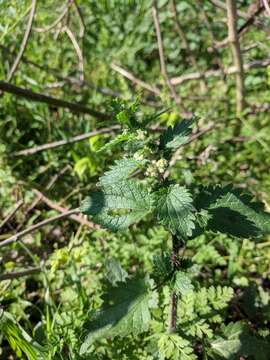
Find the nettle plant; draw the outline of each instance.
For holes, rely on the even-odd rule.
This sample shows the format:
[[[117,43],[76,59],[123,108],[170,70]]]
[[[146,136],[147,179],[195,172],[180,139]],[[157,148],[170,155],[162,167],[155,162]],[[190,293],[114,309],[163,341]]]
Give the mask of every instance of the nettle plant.
[[[109,286],[101,309],[92,311],[90,320],[85,326],[85,338],[80,350],[81,354],[94,350],[93,343],[100,339],[126,336],[130,334],[138,335],[151,329],[153,333],[149,338],[153,346],[152,354],[154,359],[197,359],[198,352],[214,359],[227,358],[240,353],[247,356],[253,356],[264,343],[262,339],[253,337],[244,323],[240,321],[221,327],[220,336],[213,336],[213,329],[217,329],[217,324],[222,324],[222,313],[233,296],[233,288],[223,286],[200,288],[196,278],[196,264],[184,256],[186,243],[206,232],[221,233],[240,238],[258,238],[270,233],[270,214],[265,212],[263,204],[254,201],[252,196],[230,185],[223,186],[215,184],[193,186],[189,188],[181,183],[177,183],[169,177],[170,162],[175,151],[189,142],[192,131],[192,127],[197,120],[196,116],[178,122],[172,127],[165,129],[160,136],[148,125],[157,117],[148,118],[143,121],[138,119],[136,104],[128,108],[118,103],[117,118],[123,127],[123,131],[98,151],[109,150],[120,144],[124,150],[124,154],[99,180],[97,186],[83,202],[81,206],[82,213],[89,215],[94,222],[111,231],[121,231],[140,221],[150,225],[161,223],[171,235],[172,248],[165,252],[160,252],[153,257],[153,270],[151,274],[146,274],[144,278],[130,277],[117,261],[113,260],[107,263]],[[159,298],[168,303],[167,311],[164,306],[164,326],[155,321],[157,311],[160,315]],[[249,346],[243,349],[242,336],[256,347]],[[262,350],[259,359],[265,359]]]

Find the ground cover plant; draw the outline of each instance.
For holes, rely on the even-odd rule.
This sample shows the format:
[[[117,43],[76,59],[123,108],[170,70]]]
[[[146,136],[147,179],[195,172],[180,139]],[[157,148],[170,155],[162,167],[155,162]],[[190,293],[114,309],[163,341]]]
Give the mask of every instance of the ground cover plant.
[[[5,1],[0,4],[0,299],[0,359],[57,359],[220,360],[270,360],[270,219],[269,36],[270,15],[268,1],[235,0],[83,1]]]

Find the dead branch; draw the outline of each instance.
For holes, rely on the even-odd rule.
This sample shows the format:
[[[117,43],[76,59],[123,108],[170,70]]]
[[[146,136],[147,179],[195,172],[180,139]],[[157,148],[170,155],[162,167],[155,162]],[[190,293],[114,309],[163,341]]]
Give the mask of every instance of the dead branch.
[[[85,31],[86,27],[83,15],[81,10],[76,0],[73,0],[73,3],[75,7],[76,11],[77,12],[80,23],[80,35],[79,33],[80,38],[83,38]]]
[[[42,28],[34,28],[34,32],[35,31],[39,33],[43,33],[48,32],[52,30],[64,19],[68,12],[71,5],[72,5],[73,1],[74,0],[68,0],[61,13],[57,19],[50,25],[46,27]]]
[[[107,128],[103,128],[92,131],[87,133],[81,134],[71,138],[57,141],[30,148],[13,153],[11,156],[26,156],[34,154],[39,152],[48,150],[56,148],[77,142],[85,140],[97,135],[102,134],[111,133],[115,131],[120,129],[120,125],[116,125]]]
[[[250,14],[250,17],[246,19],[245,23],[237,30],[238,36],[239,38],[248,31],[255,22],[256,21],[256,17],[263,11],[264,7],[260,5],[260,2],[256,3],[258,4],[252,4],[254,5],[252,10]],[[230,43],[229,38],[227,38],[219,42],[215,42],[215,46],[218,48],[223,48],[229,45]]]
[[[82,49],[80,47],[77,41],[75,36],[69,27],[65,26],[63,30],[67,35],[71,41],[72,44],[74,48],[78,58],[79,69],[80,75],[80,80],[83,81],[84,81],[84,61]]]
[[[171,83],[175,86],[180,85],[188,81],[197,80],[202,79],[203,77],[207,78],[212,77],[221,77],[223,73],[219,70],[208,70],[203,73],[204,72],[198,72],[186,74],[182,75],[182,76],[171,78]],[[268,67],[270,64],[270,59],[266,59],[264,60],[255,60],[247,64],[242,65],[245,71],[246,71],[253,68],[259,68]],[[237,70],[238,69],[234,66],[227,68],[224,69],[224,74],[227,75],[231,75],[236,74]]]
[[[0,248],[13,243],[17,241],[24,236],[29,234],[49,224],[58,220],[66,218],[71,216],[72,215],[77,214],[81,211],[78,209],[73,209],[66,212],[42,221],[12,236],[5,240],[0,242]]]
[[[237,116],[240,116],[244,108],[245,100],[244,72],[243,65],[242,57],[240,47],[237,31],[237,22],[236,1],[234,0],[226,0],[227,6],[228,28],[228,37],[231,44],[231,48],[234,65],[236,69],[236,112]]]
[[[21,207],[23,206],[24,202],[23,200],[20,200],[16,205],[14,209],[9,213],[1,223],[0,225],[0,229],[9,221],[12,219],[12,218]]]
[[[32,189],[33,193],[38,196],[38,198],[42,201],[48,206],[52,209],[53,209],[63,214],[68,212],[66,211],[69,211],[65,208],[59,205],[48,198],[38,190],[36,189]],[[99,228],[99,226],[89,221],[81,215],[75,215],[77,214],[73,215],[70,215],[70,218],[75,221],[81,224],[82,225],[86,226],[89,228]]]
[[[180,38],[183,42],[185,48],[187,52],[191,62],[194,67],[198,67],[196,59],[189,45],[189,43],[187,39],[185,31],[183,30],[179,20],[179,18],[178,14],[175,0],[172,0],[171,3],[171,9],[175,22],[175,27],[178,34]]]
[[[223,1],[217,0],[209,0],[213,5],[223,10],[227,11],[227,7],[225,3]],[[237,15],[239,16],[247,19],[249,16],[248,14],[239,10],[237,10]]]
[[[268,1],[269,0],[262,0],[266,11],[270,17],[270,7]]]
[[[157,1],[153,0],[152,12],[153,16],[156,34],[158,46],[160,61],[161,72],[166,82],[175,101],[177,105],[180,105],[182,101],[181,97],[177,94],[174,87],[171,83],[167,70],[164,51],[163,44],[163,42],[161,34],[159,18],[157,6]]]
[[[32,5],[26,29],[21,45],[20,49],[16,58],[6,78],[7,82],[9,82],[12,78],[17,69],[27,46],[32,27],[34,17],[36,9],[36,5],[37,1],[36,0],[32,0]]]
[[[3,274],[0,275],[0,281],[9,280],[11,280],[26,276],[41,272],[41,267],[35,267],[27,269],[26,270],[10,272]]]
[[[44,103],[48,104],[52,106],[66,108],[70,110],[75,113],[82,113],[90,115],[100,120],[107,120],[110,118],[105,114],[91,109],[81,104],[73,103],[63,100],[47,96],[39,93],[33,92],[30,90],[19,87],[3,81],[0,81],[0,90],[22,97],[26,98],[30,100]]]
[[[112,63],[110,66],[111,68],[119,73],[134,83],[154,94],[159,96],[161,95],[161,91],[156,87],[149,84],[141,80],[136,77],[130,72],[116,64]]]

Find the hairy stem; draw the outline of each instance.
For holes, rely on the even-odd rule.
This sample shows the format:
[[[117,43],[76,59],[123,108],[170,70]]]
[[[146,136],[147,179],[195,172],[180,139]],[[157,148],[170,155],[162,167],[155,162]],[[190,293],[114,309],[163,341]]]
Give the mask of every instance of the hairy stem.
[[[173,235],[172,240],[172,255],[171,259],[173,264],[174,272],[178,267],[179,269],[179,260],[178,256],[180,248],[183,246],[183,241],[178,238],[177,236]],[[177,311],[178,299],[177,295],[175,291],[173,291],[171,297],[171,315],[170,332],[176,332],[177,324]]]

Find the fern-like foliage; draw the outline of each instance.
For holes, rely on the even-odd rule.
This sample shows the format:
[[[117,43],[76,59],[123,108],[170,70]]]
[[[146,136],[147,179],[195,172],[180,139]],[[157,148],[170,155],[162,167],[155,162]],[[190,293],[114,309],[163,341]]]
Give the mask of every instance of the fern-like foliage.
[[[161,334],[158,341],[159,357],[159,359],[166,360],[164,359],[177,360],[195,360],[198,358],[197,357],[194,353],[192,347],[190,347],[189,341],[180,336],[176,334]]]
[[[134,279],[125,283],[121,283],[118,287],[111,288],[108,292],[105,297],[106,302],[102,309],[94,313],[92,319],[87,325],[88,333],[81,347],[80,353],[83,354],[88,350],[92,343],[98,339],[119,336],[125,336],[131,333],[138,334],[147,330],[151,319],[150,308],[155,306],[156,303],[154,297],[155,293],[149,291],[149,281],[142,279]]]
[[[155,203],[158,220],[170,230],[174,234],[178,234],[184,239],[192,235],[192,231],[195,227],[194,223],[195,219],[194,211],[193,202],[191,195],[185,187],[177,185],[173,185],[169,187],[161,189],[156,195],[156,203]]]
[[[100,191],[93,191],[88,198],[85,199],[80,208],[82,213],[92,216],[93,220],[104,227],[113,230],[119,230],[124,229],[146,216],[151,210],[151,206],[152,198],[143,185],[133,180],[122,182],[105,188]]]

